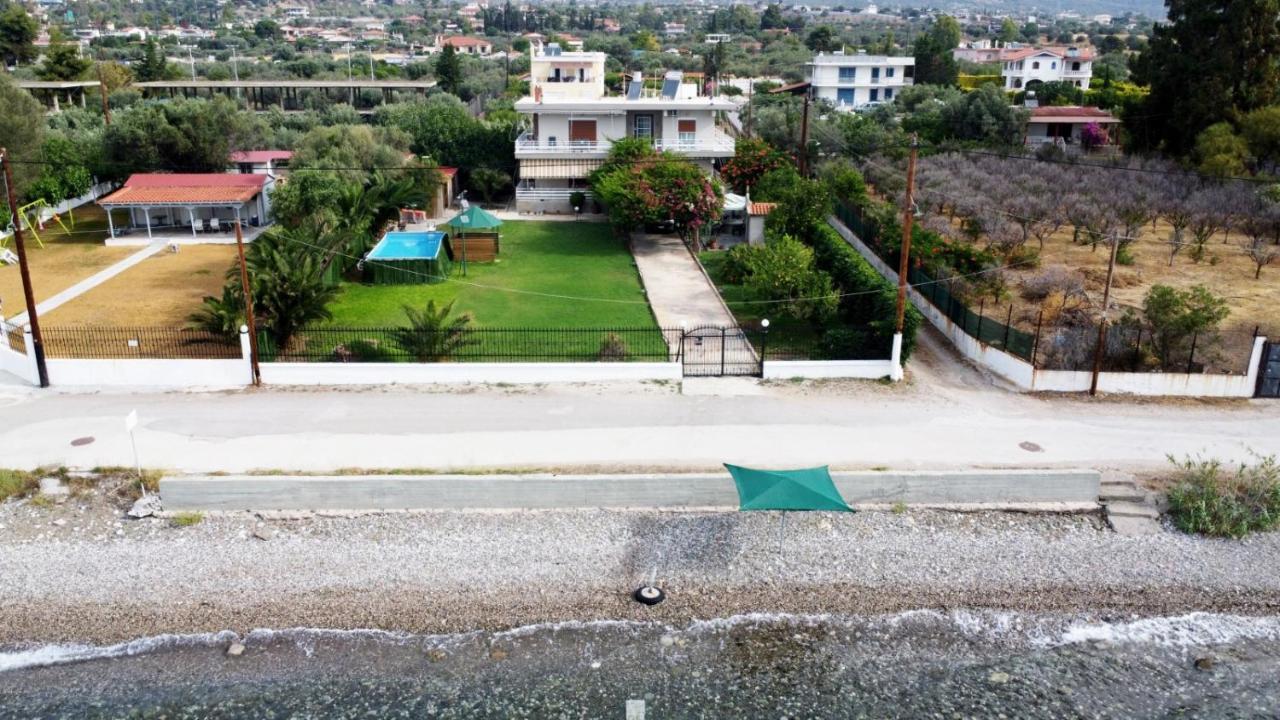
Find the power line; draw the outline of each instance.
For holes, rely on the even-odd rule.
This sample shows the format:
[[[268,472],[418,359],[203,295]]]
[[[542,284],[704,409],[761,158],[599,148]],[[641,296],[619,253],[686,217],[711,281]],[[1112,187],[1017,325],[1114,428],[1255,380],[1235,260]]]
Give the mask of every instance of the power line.
[[[580,302],[604,302],[618,304],[638,304],[649,305],[648,300],[625,300],[619,299],[575,296],[488,285],[461,280],[452,277],[411,270],[380,261],[366,259],[356,255],[335,251],[330,248],[285,236],[279,236],[286,241],[327,252],[331,252],[335,255],[367,264],[379,265],[397,270],[414,276],[489,290]],[[875,295],[884,293],[887,289],[882,289],[777,300],[760,300],[726,301],[725,305],[769,305]],[[1026,263],[1012,263],[979,271],[926,282],[913,284],[912,287],[921,287],[927,285],[982,275],[1025,264]]]

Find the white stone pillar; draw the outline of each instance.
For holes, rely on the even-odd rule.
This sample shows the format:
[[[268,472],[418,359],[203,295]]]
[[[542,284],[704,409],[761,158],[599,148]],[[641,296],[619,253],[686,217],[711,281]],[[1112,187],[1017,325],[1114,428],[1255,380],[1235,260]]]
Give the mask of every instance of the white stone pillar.
[[[891,356],[891,372],[890,379],[895,382],[901,381],[904,377],[904,369],[901,358],[902,352],[903,337],[901,333],[895,333],[893,337]]]

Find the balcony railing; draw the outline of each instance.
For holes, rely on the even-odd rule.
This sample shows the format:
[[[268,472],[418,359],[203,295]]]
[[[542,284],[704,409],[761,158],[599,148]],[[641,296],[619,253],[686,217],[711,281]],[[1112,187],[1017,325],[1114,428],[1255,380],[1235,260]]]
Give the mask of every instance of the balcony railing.
[[[584,188],[526,188],[516,187],[516,199],[528,201],[568,201],[573,193],[581,191],[589,201],[593,196],[591,192]]]
[[[612,145],[612,140],[588,141],[570,141],[557,139],[553,142],[546,138],[538,139],[526,133],[518,137],[515,142],[515,149],[517,156],[550,155],[565,155],[569,156],[607,153]],[[659,151],[669,151],[692,155],[705,154],[733,154],[735,147],[734,139],[719,129],[693,139],[669,138],[656,138],[652,140],[654,148]]]

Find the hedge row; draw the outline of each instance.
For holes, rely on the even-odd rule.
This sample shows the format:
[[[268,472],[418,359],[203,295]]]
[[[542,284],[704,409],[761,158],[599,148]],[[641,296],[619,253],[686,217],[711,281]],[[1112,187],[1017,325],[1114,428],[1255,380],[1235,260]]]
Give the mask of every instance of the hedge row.
[[[834,229],[824,223],[815,224],[808,243],[813,247],[816,265],[831,276],[842,294],[839,306],[839,317],[844,326],[854,328],[866,328],[867,342],[886,348],[891,348],[896,324],[897,289],[848,244]],[[914,348],[917,331],[923,319],[918,310],[908,302],[904,319],[902,361],[906,362]]]

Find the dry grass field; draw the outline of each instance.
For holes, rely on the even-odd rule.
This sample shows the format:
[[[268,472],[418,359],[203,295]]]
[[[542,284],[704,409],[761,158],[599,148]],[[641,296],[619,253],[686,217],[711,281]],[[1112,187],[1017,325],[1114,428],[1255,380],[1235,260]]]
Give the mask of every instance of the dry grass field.
[[[1204,259],[1198,263],[1192,260],[1188,247],[1178,253],[1170,266],[1169,227],[1161,222],[1153,226],[1146,224],[1139,238],[1129,246],[1134,264],[1117,266],[1112,293],[1114,304],[1121,312],[1129,307],[1140,314],[1144,298],[1153,285],[1162,284],[1181,289],[1200,284],[1227,300],[1231,313],[1222,324],[1219,369],[1243,371],[1256,326],[1264,334],[1280,336],[1280,263],[1263,269],[1260,279],[1254,279],[1255,265],[1241,250],[1242,236],[1236,233],[1229,237],[1219,233],[1208,242]],[[1060,266],[1083,277],[1088,302],[1097,307],[1101,302],[1108,261],[1108,248],[1101,244],[1095,250],[1089,245],[1072,242],[1072,231],[1068,226],[1047,239],[1041,254],[1039,267],[1010,270],[1008,277],[1016,325],[1033,332],[1042,303],[1022,297],[1022,284],[1054,266]],[[1027,247],[1037,247],[1036,241],[1031,239]],[[989,306],[987,315],[998,316]]]
[[[235,260],[236,250],[233,245],[183,245],[177,254],[163,250],[81,296],[50,312],[44,320],[51,325],[82,325],[180,327],[186,324],[188,315],[197,310],[204,296],[220,294],[226,271]]]
[[[107,235],[105,214],[97,206],[87,206],[76,211],[76,224],[69,235],[55,224],[39,234],[44,243],[43,248],[28,235],[26,244],[36,302],[40,302],[136,252],[139,248],[107,247],[102,243]],[[19,269],[16,265],[0,265],[0,300],[4,317],[10,317],[26,311]],[[11,250],[14,244],[11,239],[7,245]]]

